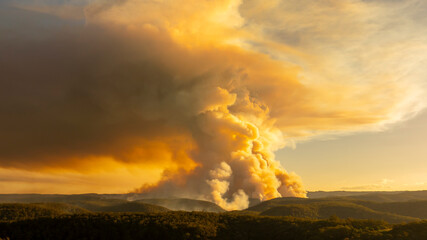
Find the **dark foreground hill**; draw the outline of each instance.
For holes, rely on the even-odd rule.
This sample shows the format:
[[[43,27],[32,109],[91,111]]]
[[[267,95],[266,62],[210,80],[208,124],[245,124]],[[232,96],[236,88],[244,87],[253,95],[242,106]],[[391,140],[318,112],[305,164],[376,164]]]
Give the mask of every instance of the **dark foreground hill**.
[[[13,221],[31,219],[39,218],[56,217],[74,214],[87,214],[97,212],[103,212],[108,213],[119,212],[124,213],[128,212],[137,213],[153,213],[166,212],[170,211],[169,209],[159,206],[149,204],[133,202],[126,202],[124,203],[112,204],[100,206],[98,203],[91,207],[83,208],[74,205],[63,203],[4,203],[0,204],[0,221]],[[87,209],[93,210],[91,212]]]
[[[11,221],[18,220],[33,219],[43,217],[57,217],[62,215],[71,214],[77,214],[90,213],[85,209],[68,204],[60,203],[34,203],[30,204],[14,203],[8,204],[0,204],[0,221]]]
[[[135,202],[119,199],[98,199],[94,200],[90,200],[70,201],[68,203],[88,210],[94,212],[121,212],[150,213],[170,211],[167,208],[160,206],[149,204],[139,202]]]
[[[217,212],[225,212],[225,210],[213,203],[208,201],[189,199],[181,198],[177,198],[179,199],[140,199],[134,202],[138,202],[151,204],[160,206],[176,211],[194,211]]]
[[[227,213],[187,212],[166,212],[153,214],[87,214],[65,215],[57,217],[31,219],[18,221],[0,222],[0,238],[5,239],[110,239],[217,239],[260,239],[265,240],[286,239],[290,240],[311,239],[315,240],[330,239],[367,239],[386,240],[409,239],[418,240],[427,239],[427,221],[417,222],[408,224],[392,225],[381,221],[363,220],[342,220],[334,218],[322,220],[315,220],[286,217],[272,217],[248,215],[239,215]]]
[[[130,202],[125,200],[115,199],[99,199],[77,200],[71,200],[64,202],[29,203],[0,203],[0,209],[18,213],[20,212],[27,213],[32,216],[58,216],[62,214],[93,212],[124,212],[147,213],[165,212],[170,210],[164,207],[150,204],[135,202]],[[38,211],[39,215],[36,215]]]
[[[207,201],[191,199],[179,198],[155,199],[141,199],[129,201],[126,194],[80,194],[72,195],[50,194],[0,194],[0,203],[33,203],[48,202],[65,203],[77,206],[95,212],[161,212],[166,210],[193,211],[218,212],[224,212],[226,211],[214,203]]]
[[[115,205],[106,206],[98,208],[97,209],[98,212],[129,212],[146,213],[150,213],[165,212],[170,211],[170,210],[164,207],[155,205],[136,202],[123,202],[125,203],[113,204]]]

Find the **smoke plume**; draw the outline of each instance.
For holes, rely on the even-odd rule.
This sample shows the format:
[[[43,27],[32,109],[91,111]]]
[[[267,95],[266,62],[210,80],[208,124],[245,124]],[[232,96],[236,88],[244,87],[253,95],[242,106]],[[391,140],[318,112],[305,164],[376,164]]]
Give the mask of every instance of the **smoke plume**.
[[[68,172],[83,174],[86,185],[94,181],[90,176],[115,170],[118,165],[137,173],[143,181],[124,188],[157,197],[176,196],[211,200],[226,209],[242,209],[247,207],[249,198],[268,199],[286,196],[304,197],[306,193],[298,175],[287,172],[273,152],[295,142],[327,134],[337,134],[384,129],[389,125],[409,118],[424,108],[424,89],[419,80],[426,73],[417,66],[426,49],[424,33],[408,33],[403,40],[396,32],[417,27],[411,16],[403,16],[406,20],[390,29],[385,27],[396,22],[389,16],[398,13],[396,5],[379,1],[314,1],[200,0],[126,0],[122,1],[79,1],[73,4],[47,1],[25,2],[10,1],[2,5],[0,19],[7,25],[0,25],[0,113],[0,168],[50,174]],[[156,178],[144,176],[144,172],[155,169],[158,173]],[[121,173],[111,178],[126,178],[126,174]],[[406,7],[411,7],[411,1],[405,1]]]

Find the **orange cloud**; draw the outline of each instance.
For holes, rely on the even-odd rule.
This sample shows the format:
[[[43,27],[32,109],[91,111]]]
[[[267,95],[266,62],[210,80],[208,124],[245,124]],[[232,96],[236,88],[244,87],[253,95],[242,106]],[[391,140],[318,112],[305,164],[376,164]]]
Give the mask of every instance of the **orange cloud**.
[[[287,172],[275,158],[274,152],[290,143],[332,133],[337,134],[366,130],[377,130],[412,116],[424,108],[424,91],[416,77],[424,76],[418,72],[409,78],[403,78],[413,65],[398,62],[406,51],[390,31],[384,33],[387,39],[380,37],[381,22],[387,9],[381,5],[359,1],[322,1],[306,5],[298,1],[254,1],[220,0],[139,1],[129,0],[109,4],[97,2],[84,7],[85,25],[51,26],[47,31],[29,16],[28,22],[16,28],[11,36],[2,34],[0,38],[0,76],[6,86],[0,90],[0,109],[5,117],[0,119],[0,166],[7,171],[30,171],[41,175],[70,174],[64,181],[71,181],[78,176],[84,178],[89,189],[104,189],[88,182],[111,178],[108,183],[120,178],[131,180],[136,176],[124,177],[132,168],[142,179],[129,184],[126,190],[133,189],[155,196],[171,195],[203,198],[214,201],[226,209],[245,208],[250,197],[265,199],[283,196],[305,196],[305,191],[298,176]],[[31,15],[29,11],[62,17],[69,16],[67,8],[21,7],[5,16],[13,19],[17,15]],[[378,51],[378,43],[385,44],[385,51]],[[424,45],[408,45],[415,49],[423,49]],[[156,177],[144,177],[144,170]],[[387,68],[398,66],[388,75]]]

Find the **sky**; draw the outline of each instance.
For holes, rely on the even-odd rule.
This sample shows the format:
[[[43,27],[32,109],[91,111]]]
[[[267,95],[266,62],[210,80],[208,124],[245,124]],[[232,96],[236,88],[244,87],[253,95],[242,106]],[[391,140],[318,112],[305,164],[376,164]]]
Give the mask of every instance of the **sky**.
[[[248,206],[249,198],[269,199],[286,196],[306,197],[306,191],[327,190],[425,190],[427,164],[423,138],[427,130],[422,123],[426,121],[427,31],[426,2],[419,0],[388,1],[382,0],[217,0],[83,0],[79,1],[39,0],[0,0],[0,193],[113,193],[136,192],[152,197],[189,197],[212,201],[226,209],[242,209]]]
[[[391,129],[381,132],[364,133],[342,137],[326,138],[319,141],[312,141],[298,144],[295,149],[286,148],[278,152],[277,156],[288,169],[299,173],[304,181],[306,188],[312,191],[388,191],[423,190],[427,189],[427,165],[426,161],[427,151],[425,144],[427,113],[421,113],[420,115],[410,120],[395,126]]]

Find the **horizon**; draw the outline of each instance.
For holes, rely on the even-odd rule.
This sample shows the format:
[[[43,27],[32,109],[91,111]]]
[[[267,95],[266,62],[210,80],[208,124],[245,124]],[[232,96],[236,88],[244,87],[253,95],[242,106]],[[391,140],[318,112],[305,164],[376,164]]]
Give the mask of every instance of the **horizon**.
[[[27,193],[0,193],[0,195],[122,195],[139,194],[143,195],[144,193],[133,192],[119,193],[98,193],[94,192],[74,193],[38,193],[34,192],[30,193],[31,192]],[[395,193],[416,192],[423,192],[427,191],[427,190],[400,190],[396,191],[392,190],[378,191],[378,190],[356,191],[341,190],[337,191],[326,191],[318,190],[316,191],[307,191],[307,193],[321,193],[319,192],[326,193],[359,193],[363,194],[368,193],[366,194],[373,193]],[[169,196],[165,198],[178,199],[187,199],[198,200],[209,201],[209,200],[193,198],[187,197]],[[305,197],[295,197],[298,198],[310,198],[307,196]],[[149,195],[147,198],[151,198]],[[254,199],[258,199],[256,198],[251,198]],[[155,199],[155,197],[152,198]]]

